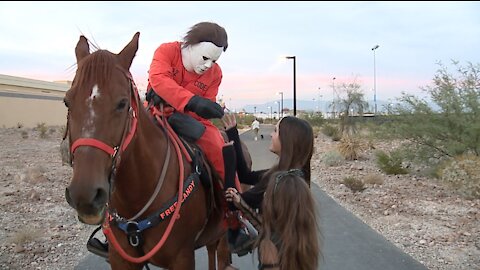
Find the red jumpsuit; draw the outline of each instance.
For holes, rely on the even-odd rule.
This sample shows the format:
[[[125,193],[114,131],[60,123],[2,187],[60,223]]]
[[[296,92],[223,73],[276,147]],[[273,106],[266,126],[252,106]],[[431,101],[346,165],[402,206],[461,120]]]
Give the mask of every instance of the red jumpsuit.
[[[194,72],[188,72],[183,66],[180,41],[161,44],[156,50],[149,71],[149,84],[147,89],[153,88],[155,92],[179,112],[187,113],[202,123],[207,128],[200,139],[196,142],[204,152],[207,158],[212,164],[223,180],[225,178],[222,148],[225,143],[217,127],[212,124],[209,120],[202,118],[193,112],[185,112],[184,109],[189,100],[195,95],[203,97],[215,102],[218,93],[218,89],[222,79],[222,72],[220,66],[215,63],[204,74],[199,75]],[[238,178],[235,185],[239,186]]]

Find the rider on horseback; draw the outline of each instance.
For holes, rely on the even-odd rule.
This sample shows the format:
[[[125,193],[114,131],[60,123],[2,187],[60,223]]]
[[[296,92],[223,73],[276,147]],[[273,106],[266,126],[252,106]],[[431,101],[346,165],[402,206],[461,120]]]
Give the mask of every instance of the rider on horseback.
[[[182,42],[176,41],[161,44],[155,51],[149,70],[148,87],[146,98],[149,104],[157,105],[164,101],[175,110],[169,121],[175,129],[175,123],[180,130],[190,123],[194,123],[196,127],[195,131],[190,133],[190,139],[198,145],[223,181],[225,188],[232,187],[241,188],[237,177],[234,173],[234,183],[225,183],[225,175],[224,160],[222,152],[225,142],[218,129],[209,119],[220,118],[224,115],[223,108],[215,101],[222,78],[222,70],[216,62],[228,46],[227,34],[224,28],[215,23],[207,22],[202,22],[193,26],[187,33]],[[229,228],[237,229],[239,225],[236,216],[227,219]],[[88,245],[109,247],[93,237]]]

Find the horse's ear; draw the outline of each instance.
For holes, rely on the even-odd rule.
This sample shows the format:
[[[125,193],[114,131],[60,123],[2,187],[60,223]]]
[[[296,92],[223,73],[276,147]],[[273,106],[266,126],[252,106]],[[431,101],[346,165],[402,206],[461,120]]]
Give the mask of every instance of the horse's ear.
[[[136,32],[132,39],[118,55],[120,56],[121,65],[127,70],[129,70],[136,53],[138,49],[138,44],[140,32]]]
[[[90,54],[89,49],[89,47],[87,39],[82,35],[79,40],[76,46],[75,51],[76,56],[77,60],[77,63],[82,59]]]

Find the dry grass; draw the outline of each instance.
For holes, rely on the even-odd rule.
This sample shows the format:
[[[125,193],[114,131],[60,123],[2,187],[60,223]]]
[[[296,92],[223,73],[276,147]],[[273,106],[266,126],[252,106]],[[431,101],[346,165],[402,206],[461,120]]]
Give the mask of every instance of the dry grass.
[[[381,174],[369,173],[371,174],[367,174],[363,179],[363,181],[365,184],[376,185],[381,185],[384,183],[384,179]]]
[[[19,246],[29,242],[34,241],[41,238],[44,234],[38,229],[28,227],[24,227],[17,231],[10,237],[9,241]]]
[[[359,158],[362,147],[360,140],[358,138],[351,136],[344,136],[340,141],[339,146],[338,144],[338,149],[340,153],[345,159],[346,160],[356,160]]]

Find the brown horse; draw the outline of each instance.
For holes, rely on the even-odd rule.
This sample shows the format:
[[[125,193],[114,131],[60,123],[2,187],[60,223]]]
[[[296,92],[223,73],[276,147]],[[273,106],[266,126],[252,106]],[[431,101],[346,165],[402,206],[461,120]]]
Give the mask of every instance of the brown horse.
[[[132,39],[118,55],[101,49],[90,54],[88,40],[81,35],[76,47],[77,69],[71,88],[65,95],[65,104],[68,108],[67,127],[73,171],[73,177],[66,191],[66,200],[77,212],[79,220],[87,224],[103,224],[103,230],[109,241],[109,259],[112,269],[140,269],[147,263],[170,269],[195,269],[194,250],[206,245],[209,252],[209,269],[215,269],[215,251],[221,247],[218,251],[218,268],[222,269],[229,265],[231,259],[225,240],[223,193],[216,185],[217,181],[213,181],[210,188],[200,182],[198,154],[186,152],[182,144],[178,142],[167,122],[157,115],[158,122],[152,121],[152,115],[142,105],[129,69],[138,48],[139,32]]]

